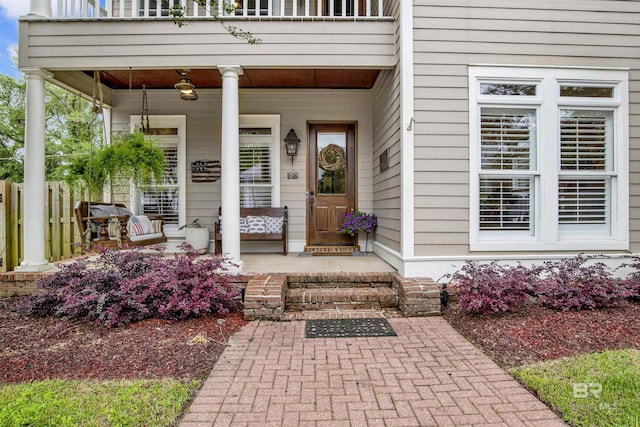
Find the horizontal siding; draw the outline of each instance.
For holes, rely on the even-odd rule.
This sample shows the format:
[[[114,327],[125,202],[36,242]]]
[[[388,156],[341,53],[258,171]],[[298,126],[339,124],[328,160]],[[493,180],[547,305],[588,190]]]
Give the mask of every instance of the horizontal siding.
[[[381,244],[397,252],[401,252],[401,197],[400,136],[399,132],[400,120],[400,106],[398,78],[396,71],[383,71],[379,77],[374,90],[373,132],[374,136],[373,145],[373,209],[379,219],[379,223],[376,233],[376,240]],[[379,168],[379,159],[381,152],[389,149],[389,168],[382,173]]]
[[[401,105],[400,82],[400,67],[381,72],[373,89],[374,98],[373,105],[373,198],[373,210],[380,221],[374,237],[377,242],[394,251],[401,253],[401,225],[402,219],[401,200],[401,140],[400,125]],[[395,0],[384,3],[389,9],[386,14],[396,17],[394,25],[394,63],[398,63],[400,44],[400,32],[398,19],[400,8],[400,0]],[[388,149],[389,168],[385,172],[380,172],[380,154]]]
[[[501,0],[452,0],[446,1],[422,0],[414,8],[414,64],[415,97],[416,209],[415,256],[469,255],[468,134],[468,65],[473,64],[608,67],[621,67],[630,69],[630,221],[631,251],[640,251],[640,49],[640,2],[609,0],[544,0],[533,3],[523,0],[514,0],[507,3]]]
[[[289,207],[289,239],[306,241],[306,208],[305,193],[306,189],[307,121],[353,121],[358,123],[358,208],[369,211],[373,210],[372,187],[372,91],[356,90],[333,91],[323,90],[296,90],[280,91],[258,90],[240,90],[240,114],[280,114],[281,126],[281,141],[292,127],[302,141],[293,166],[282,145],[280,155],[281,168],[280,172],[281,204]],[[219,160],[221,153],[220,139],[221,135],[221,92],[217,90],[198,90],[200,99],[196,102],[186,102],[179,100],[176,92],[172,90],[149,90],[148,95],[150,115],[187,115],[187,223],[199,217],[201,224],[213,228],[220,202],[220,181],[212,183],[191,183],[189,164],[196,160]],[[129,126],[129,115],[139,113],[141,96],[140,91],[114,91],[113,131],[127,130]],[[287,180],[287,173],[292,170],[299,172],[299,179]]]
[[[210,67],[219,64],[240,64],[246,67],[358,67],[389,68],[394,65],[394,23],[389,20],[359,21],[243,21],[235,24],[259,37],[263,42],[253,45],[232,36],[216,21],[195,21],[181,28],[169,21],[139,20],[91,20],[87,21],[20,21],[20,67],[40,67],[50,69],[83,69],[159,68]]]

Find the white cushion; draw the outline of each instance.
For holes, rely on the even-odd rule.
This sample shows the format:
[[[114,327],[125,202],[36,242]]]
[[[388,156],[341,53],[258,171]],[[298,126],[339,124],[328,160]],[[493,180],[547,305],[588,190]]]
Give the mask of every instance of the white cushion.
[[[141,241],[153,239],[158,238],[160,238],[164,235],[161,233],[152,233],[150,234],[139,235],[133,236],[129,236],[131,241]]]

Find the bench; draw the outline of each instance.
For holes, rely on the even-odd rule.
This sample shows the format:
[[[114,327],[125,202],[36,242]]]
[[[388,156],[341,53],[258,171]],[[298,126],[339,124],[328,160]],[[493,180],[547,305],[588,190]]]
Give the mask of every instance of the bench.
[[[288,212],[287,206],[282,208],[278,207],[274,208],[240,208],[240,241],[283,241],[283,255],[287,255],[287,234]],[[220,207],[218,213],[218,220],[215,224],[214,232],[215,236],[215,253],[218,254],[222,253],[222,207]],[[260,221],[254,218],[270,218],[265,220],[264,231],[253,232],[251,228],[260,230]],[[253,223],[251,225],[247,224],[249,220]],[[281,222],[281,229],[279,226]]]
[[[74,207],[74,211],[76,222],[80,235],[84,237],[87,230],[91,229],[91,240],[92,244],[108,249],[115,249],[163,243],[167,241],[164,231],[164,215],[146,215],[157,230],[151,233],[134,235],[129,236],[129,220],[133,216],[123,203],[105,203],[78,201]],[[113,228],[109,226],[116,221],[119,221],[120,243],[113,234]],[[92,227],[89,222],[94,223]],[[91,216],[89,211],[91,208]]]

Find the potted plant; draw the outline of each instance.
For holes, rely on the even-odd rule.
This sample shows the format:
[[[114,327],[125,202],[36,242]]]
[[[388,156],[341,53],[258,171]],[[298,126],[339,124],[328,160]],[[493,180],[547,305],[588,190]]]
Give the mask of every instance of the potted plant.
[[[343,233],[348,234],[354,238],[361,232],[365,232],[367,233],[365,245],[365,252],[367,252],[367,248],[369,235],[377,226],[377,216],[373,213],[366,213],[359,210],[352,211],[346,214],[344,220],[342,229],[340,231]]]
[[[113,197],[114,186],[124,182],[130,182],[136,185],[146,185],[160,181],[165,167],[166,161],[163,150],[156,145],[150,137],[140,132],[120,133],[113,135],[111,144],[92,149],[90,153],[85,153],[75,156],[70,162],[65,173],[65,180],[72,185],[82,183],[89,189],[92,200],[102,200],[105,185],[109,184],[112,201]]]
[[[198,223],[199,219],[195,219],[192,223],[181,226],[178,230],[186,229],[185,242],[191,246],[196,253],[201,254],[205,254],[208,250],[210,236],[209,229]]]

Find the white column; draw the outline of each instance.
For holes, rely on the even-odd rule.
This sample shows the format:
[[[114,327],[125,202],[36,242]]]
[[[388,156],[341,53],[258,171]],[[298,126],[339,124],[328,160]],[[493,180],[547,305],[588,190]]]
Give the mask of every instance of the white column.
[[[52,75],[40,70],[24,70],[26,77],[26,116],[25,131],[23,203],[24,212],[23,217],[23,262],[14,270],[25,272],[43,271],[53,267],[45,258],[45,118],[45,78]]]
[[[30,10],[29,15],[38,15],[42,17],[51,17],[51,0],[30,0]]]
[[[222,75],[222,122],[221,155],[221,200],[223,221],[222,244],[223,253],[234,263],[240,263],[240,231],[239,227],[240,209],[239,182],[239,96],[238,85],[239,75],[243,74],[242,68],[238,65],[218,66],[218,68]]]

